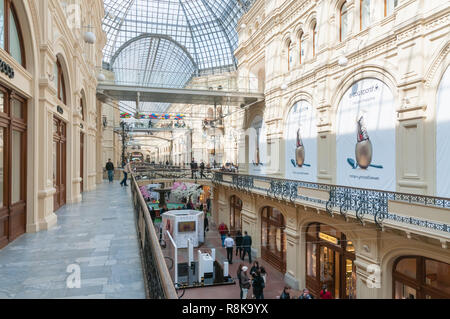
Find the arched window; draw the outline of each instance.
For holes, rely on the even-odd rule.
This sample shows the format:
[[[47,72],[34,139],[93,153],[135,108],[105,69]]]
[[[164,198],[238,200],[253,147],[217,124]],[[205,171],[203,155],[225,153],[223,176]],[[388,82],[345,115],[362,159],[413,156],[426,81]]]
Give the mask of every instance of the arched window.
[[[16,12],[11,0],[0,0],[0,47],[6,51],[18,62],[25,67],[25,57],[24,53],[23,40],[21,30],[17,17]]]
[[[57,96],[59,100],[65,104],[67,104],[66,97],[66,88],[65,83],[63,70],[59,60],[57,60],[56,65],[56,75],[55,73],[57,84]]]
[[[302,58],[304,54],[303,49],[303,32],[300,32],[299,39],[298,38],[299,44],[299,64],[302,64]]]
[[[398,0],[384,0],[385,2],[385,16],[391,15],[394,11],[398,4]]]
[[[367,28],[370,24],[370,0],[360,0],[360,29],[363,30]]]
[[[347,4],[348,3],[344,2],[341,7],[340,14],[340,41],[342,41],[347,37],[348,31],[348,11]]]
[[[292,50],[292,42],[289,40],[287,44],[287,59],[288,71],[290,71],[292,66],[293,61]]]
[[[80,102],[81,113],[82,121],[86,120],[85,119],[84,106],[84,99],[82,98],[81,97]]]
[[[419,256],[403,256],[395,261],[393,269],[393,297],[396,299],[450,299],[450,264]]]
[[[317,21],[315,21],[313,25],[313,56],[317,56],[316,55],[318,48],[318,28]]]

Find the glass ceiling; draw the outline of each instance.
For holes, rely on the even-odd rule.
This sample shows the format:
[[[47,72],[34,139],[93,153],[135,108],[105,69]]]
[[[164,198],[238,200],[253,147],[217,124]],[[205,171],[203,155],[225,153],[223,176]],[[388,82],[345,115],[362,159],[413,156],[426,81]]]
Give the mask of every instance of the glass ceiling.
[[[237,21],[255,0],[104,0],[105,8],[105,16],[103,22],[103,28],[107,35],[107,43],[104,49],[104,65],[115,73],[118,84],[139,85],[157,87],[184,87],[192,77],[223,71],[235,70],[237,63],[234,53],[238,43],[236,28]]]

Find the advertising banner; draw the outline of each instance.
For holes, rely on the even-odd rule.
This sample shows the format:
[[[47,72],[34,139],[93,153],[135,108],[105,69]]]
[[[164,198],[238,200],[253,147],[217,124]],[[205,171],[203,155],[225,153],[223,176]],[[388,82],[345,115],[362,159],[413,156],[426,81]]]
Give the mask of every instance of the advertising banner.
[[[267,135],[266,126],[261,116],[256,116],[253,121],[248,133],[249,137],[249,171],[251,175],[261,175],[265,174],[266,168],[268,166],[267,155]]]
[[[437,96],[437,109],[436,116],[437,120],[436,141],[436,188],[436,196],[441,197],[450,198],[450,167],[449,163],[450,155],[450,82],[450,67],[448,67],[439,85]]]
[[[396,140],[395,136],[396,116],[393,94],[387,85],[376,79],[367,78],[354,83],[341,99],[337,112],[336,144],[337,152],[337,185],[383,190],[395,191],[396,179]]]
[[[304,100],[295,104],[291,109],[287,118],[285,133],[285,175],[286,179],[297,180],[311,182],[317,182],[317,131],[315,111],[310,103]]]

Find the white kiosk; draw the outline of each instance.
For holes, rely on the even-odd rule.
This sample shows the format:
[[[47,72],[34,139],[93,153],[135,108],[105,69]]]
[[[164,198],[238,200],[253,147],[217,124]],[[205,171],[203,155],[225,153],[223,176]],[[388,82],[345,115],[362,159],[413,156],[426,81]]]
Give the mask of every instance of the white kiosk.
[[[202,211],[188,210],[173,210],[162,214],[162,223],[163,231],[169,231],[178,248],[188,248],[188,240],[190,240],[194,247],[198,247],[200,243],[204,243],[204,215]]]

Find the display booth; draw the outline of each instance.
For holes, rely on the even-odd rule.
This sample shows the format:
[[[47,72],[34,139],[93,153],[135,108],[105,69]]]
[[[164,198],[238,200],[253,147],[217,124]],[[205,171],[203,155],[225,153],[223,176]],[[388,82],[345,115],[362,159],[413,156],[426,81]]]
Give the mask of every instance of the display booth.
[[[188,248],[188,240],[190,240],[194,247],[197,247],[204,242],[204,215],[202,211],[188,210],[174,210],[162,214],[162,229],[169,232],[178,248]]]

